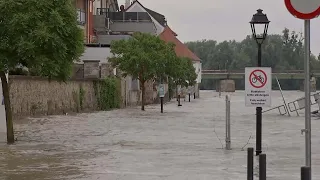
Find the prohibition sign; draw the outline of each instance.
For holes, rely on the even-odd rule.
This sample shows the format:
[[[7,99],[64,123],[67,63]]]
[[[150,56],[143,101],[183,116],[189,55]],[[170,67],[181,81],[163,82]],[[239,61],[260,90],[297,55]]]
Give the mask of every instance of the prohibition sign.
[[[249,81],[252,87],[253,86],[255,88],[261,88],[265,86],[267,81],[267,76],[265,72],[259,69],[252,71],[249,76]],[[261,75],[257,75],[258,73],[262,73],[262,77]]]
[[[320,15],[320,2],[317,0],[310,0],[307,2],[306,2],[299,0],[284,0],[285,2],[285,4],[289,12],[296,17],[300,19],[309,20],[315,18]]]

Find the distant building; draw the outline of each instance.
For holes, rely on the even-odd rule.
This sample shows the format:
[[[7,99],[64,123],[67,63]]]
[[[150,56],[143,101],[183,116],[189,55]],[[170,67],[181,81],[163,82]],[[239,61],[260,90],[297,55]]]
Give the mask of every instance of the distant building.
[[[185,57],[189,58],[193,60],[193,65],[195,69],[196,74],[198,75],[197,78],[197,83],[200,84],[201,82],[201,76],[202,66],[200,58],[195,55],[188,47],[179,40],[176,38],[177,34],[171,30],[169,26],[166,26],[163,32],[159,35],[162,40],[167,42],[171,42],[175,44],[175,52],[178,57]]]
[[[93,25],[92,29],[95,38],[94,42],[104,44],[111,44],[112,41],[123,39],[128,39],[135,32],[139,32],[148,33],[156,35],[159,35],[161,39],[167,42],[172,42],[176,45],[175,50],[177,56],[182,57],[187,57],[193,60],[193,64],[196,70],[195,70],[198,76],[197,83],[201,83],[201,60],[182,43],[177,37],[177,33],[171,30],[167,23],[165,16],[159,13],[145,7],[137,0],[132,1],[126,0],[124,5],[118,6],[117,0],[95,0],[94,2]],[[93,49],[87,49],[85,54],[87,54],[82,57],[90,58],[86,56],[92,54],[88,51],[96,51]],[[196,87],[198,90],[198,85]]]
[[[73,3],[77,10],[77,18],[78,24],[81,29],[83,29],[85,39],[85,43],[90,43],[93,35],[93,31],[92,26],[93,25],[92,18],[93,20],[92,8],[93,0],[74,0]]]
[[[164,29],[167,25],[167,22],[165,16],[152,10],[145,7],[137,0],[136,0],[132,2],[130,6],[127,5],[125,5],[129,7],[125,7],[125,12],[138,12],[147,13],[150,17],[150,18],[154,24],[154,25],[156,29],[156,34],[159,35]]]

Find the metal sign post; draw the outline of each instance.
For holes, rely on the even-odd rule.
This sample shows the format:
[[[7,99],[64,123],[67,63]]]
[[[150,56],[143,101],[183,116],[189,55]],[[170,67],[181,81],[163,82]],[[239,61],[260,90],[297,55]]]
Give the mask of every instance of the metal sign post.
[[[310,87],[310,20],[315,18],[320,15],[320,2],[317,0],[310,1],[288,0],[284,0],[286,7],[291,14],[295,17],[304,20],[305,33],[305,51],[304,64],[305,78],[304,83],[305,97],[305,128],[301,131],[305,133],[305,165],[310,168],[309,175],[310,175],[308,180],[311,180],[312,176],[311,171],[311,122]]]
[[[226,148],[227,150],[231,150],[231,136],[230,125],[231,127],[230,118],[230,96],[228,95],[226,95],[226,140],[225,138],[226,144]]]
[[[305,25],[304,23],[305,29],[305,59],[304,63],[305,75],[304,85],[305,93],[305,129],[303,130],[305,134],[305,146],[306,152],[305,150],[306,162],[306,166],[310,167],[311,169],[311,114],[310,95],[310,20],[305,20]]]

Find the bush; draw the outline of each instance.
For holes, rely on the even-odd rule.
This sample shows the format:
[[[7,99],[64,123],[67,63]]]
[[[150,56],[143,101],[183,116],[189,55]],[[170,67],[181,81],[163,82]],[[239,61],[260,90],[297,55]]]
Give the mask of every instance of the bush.
[[[101,80],[95,82],[95,89],[96,95],[98,99],[98,105],[100,110],[108,110],[116,108],[120,108],[121,98],[121,82],[119,78],[113,77],[108,77],[108,78]]]

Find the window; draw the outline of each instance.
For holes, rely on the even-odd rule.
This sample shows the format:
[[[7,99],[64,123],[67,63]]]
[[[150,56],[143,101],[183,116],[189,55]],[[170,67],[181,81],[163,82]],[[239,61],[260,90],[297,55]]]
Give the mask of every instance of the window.
[[[85,11],[80,9],[77,9],[77,20],[80,25],[84,25],[86,21],[86,18]]]

